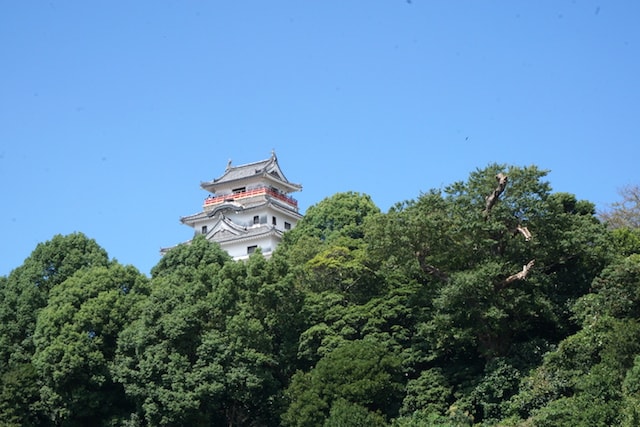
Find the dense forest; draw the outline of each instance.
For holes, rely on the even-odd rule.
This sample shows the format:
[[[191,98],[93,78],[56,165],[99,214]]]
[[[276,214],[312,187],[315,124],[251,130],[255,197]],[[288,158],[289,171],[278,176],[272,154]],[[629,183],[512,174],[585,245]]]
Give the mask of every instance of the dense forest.
[[[640,426],[640,240],[638,191],[603,215],[596,213],[594,204],[569,194],[553,192],[543,169],[493,164],[471,173],[467,180],[421,194],[382,213],[369,196],[354,192],[335,194],[308,208],[304,218],[291,230],[269,260],[257,252],[246,261],[235,262],[215,244],[198,237],[169,251],[147,275],[109,258],[107,252],[84,234],[58,235],[39,245],[23,263],[0,281],[0,421],[3,426],[462,426]]]

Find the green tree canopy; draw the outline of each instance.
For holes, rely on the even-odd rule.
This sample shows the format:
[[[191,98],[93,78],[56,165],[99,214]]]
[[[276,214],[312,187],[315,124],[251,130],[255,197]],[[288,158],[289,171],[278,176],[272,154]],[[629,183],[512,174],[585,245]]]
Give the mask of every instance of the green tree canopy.
[[[579,425],[619,425],[625,416],[629,419],[634,419],[635,394],[631,385],[621,387],[627,377],[630,385],[634,374],[635,359],[640,352],[640,325],[638,321],[638,303],[640,284],[640,257],[633,255],[627,258],[620,259],[609,266],[593,281],[592,292],[581,297],[573,306],[573,312],[583,328],[560,342],[557,350],[547,353],[543,363],[530,376],[525,378],[519,392],[512,401],[514,408],[522,418],[530,418],[538,425],[558,425],[562,426]]]
[[[374,413],[379,412],[391,417],[397,415],[402,386],[400,375],[401,360],[394,352],[372,339],[365,339],[346,342],[321,359],[313,369],[307,373],[299,372],[294,375],[287,393],[291,403],[283,417],[284,425],[297,426],[322,426],[330,415],[334,403],[342,404],[341,399],[362,407]]]
[[[284,235],[283,240],[276,252],[276,258],[285,258],[285,263],[294,266],[302,265],[319,253],[322,249],[333,246],[342,246],[352,249],[359,244],[366,231],[366,219],[380,212],[369,196],[354,192],[346,192],[333,195],[308,208],[304,216],[297,224],[295,228]]]
[[[133,412],[133,407],[125,396],[122,386],[114,382],[109,370],[114,358],[117,338],[122,329],[137,316],[136,303],[147,293],[147,279],[134,268],[113,263],[108,267],[96,267],[78,272],[51,290],[48,305],[39,312],[34,338],[36,350],[32,361],[41,382],[41,404],[47,416],[54,424],[75,425],[107,425],[110,419],[122,420]]]
[[[35,349],[33,339],[36,328],[36,322],[39,312],[47,306],[50,292],[59,286],[76,273],[95,267],[104,267],[109,265],[108,254],[95,241],[80,233],[74,233],[69,235],[56,235],[49,241],[39,244],[21,266],[13,270],[8,277],[0,279],[0,418],[9,425],[42,425],[47,422],[40,400],[40,378],[32,364],[32,359]]]
[[[0,308],[0,366],[8,366],[10,359],[17,361],[28,360],[33,352],[32,336],[35,329],[36,318],[39,310],[47,305],[49,291],[80,270],[96,266],[106,266],[109,262],[107,253],[93,240],[80,233],[75,233],[66,236],[56,235],[48,242],[40,243],[22,265],[11,272],[5,284],[0,290],[2,304]]]
[[[173,258],[185,261],[163,263],[161,269],[155,269],[151,284],[151,294],[141,307],[141,314],[120,335],[113,373],[137,404],[139,416],[151,425],[246,425],[250,421],[264,425],[276,425],[282,402],[281,391],[291,374],[299,328],[297,319],[301,299],[289,281],[283,280],[259,253],[253,254],[247,262],[235,262],[219,255],[219,247],[203,239],[173,250],[180,252]]]
[[[155,425],[354,426],[511,426],[636,425],[639,418],[640,290],[639,229],[600,222],[593,204],[568,193],[554,193],[541,168],[492,164],[472,172],[466,180],[428,191],[381,213],[369,196],[354,192],[338,193],[313,205],[268,260],[258,251],[245,261],[236,261],[201,235],[165,254],[148,277],[108,259],[106,252],[83,234],[56,237],[38,246],[24,264],[0,280],[0,422],[4,425]]]

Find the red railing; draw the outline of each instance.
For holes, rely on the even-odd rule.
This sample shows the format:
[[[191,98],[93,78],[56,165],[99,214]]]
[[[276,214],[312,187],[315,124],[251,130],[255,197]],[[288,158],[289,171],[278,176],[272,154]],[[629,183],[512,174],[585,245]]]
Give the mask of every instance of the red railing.
[[[295,199],[277,191],[267,187],[262,187],[253,189],[246,191],[213,197],[214,196],[207,197],[204,202],[204,207],[230,200],[236,200],[259,195],[268,195],[275,198],[297,207],[299,203]]]

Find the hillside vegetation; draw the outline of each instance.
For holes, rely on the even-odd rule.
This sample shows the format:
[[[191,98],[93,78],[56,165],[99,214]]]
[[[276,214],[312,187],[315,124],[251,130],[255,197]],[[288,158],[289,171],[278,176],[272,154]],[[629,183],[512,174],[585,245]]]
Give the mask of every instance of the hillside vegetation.
[[[540,168],[491,165],[471,173],[468,179],[399,203],[384,214],[367,195],[351,192],[335,194],[313,205],[268,261],[258,251],[246,261],[234,262],[218,246],[199,237],[170,251],[152,270],[150,277],[110,259],[105,250],[83,234],[59,235],[38,245],[27,260],[0,281],[0,424],[4,426],[397,426],[640,426],[640,232],[631,221],[617,225],[599,220],[616,217],[596,214],[594,205],[567,193],[554,193]]]

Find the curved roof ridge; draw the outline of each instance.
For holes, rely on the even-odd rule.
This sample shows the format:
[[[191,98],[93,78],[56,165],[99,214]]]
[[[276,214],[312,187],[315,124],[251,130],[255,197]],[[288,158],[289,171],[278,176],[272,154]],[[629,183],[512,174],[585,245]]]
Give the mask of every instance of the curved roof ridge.
[[[229,218],[225,216],[223,216],[220,222],[221,222],[225,224],[231,228],[239,232],[243,232],[245,233],[247,232],[247,228],[246,226],[242,226],[234,222]]]
[[[232,159],[229,159],[225,172],[219,179],[221,178],[229,172],[234,169],[242,169],[256,166],[257,165],[264,165],[263,170],[268,166],[274,163],[277,163],[277,157],[273,149],[271,155],[269,158],[252,162],[241,164],[236,166],[232,165]]]
[[[232,160],[230,159],[224,172],[221,176],[208,182],[211,183],[217,183],[221,182],[227,178],[227,180],[232,180],[256,174],[267,171],[270,167],[270,166],[277,165],[277,158],[274,151],[270,158],[262,160],[234,166],[232,164]]]
[[[226,170],[244,168],[252,166],[259,164],[266,164],[270,163],[274,160],[273,156],[272,158],[266,159],[234,166],[230,163],[228,165],[228,169]]]
[[[269,180],[287,189],[289,192],[301,190],[302,186],[299,184],[293,183],[288,180],[279,165],[275,151],[272,151],[271,157],[267,159],[236,166],[232,166],[230,161],[222,175],[209,181],[201,182],[201,188],[213,193],[215,193],[217,188],[225,186],[231,186],[236,184],[239,186],[253,182]]]

